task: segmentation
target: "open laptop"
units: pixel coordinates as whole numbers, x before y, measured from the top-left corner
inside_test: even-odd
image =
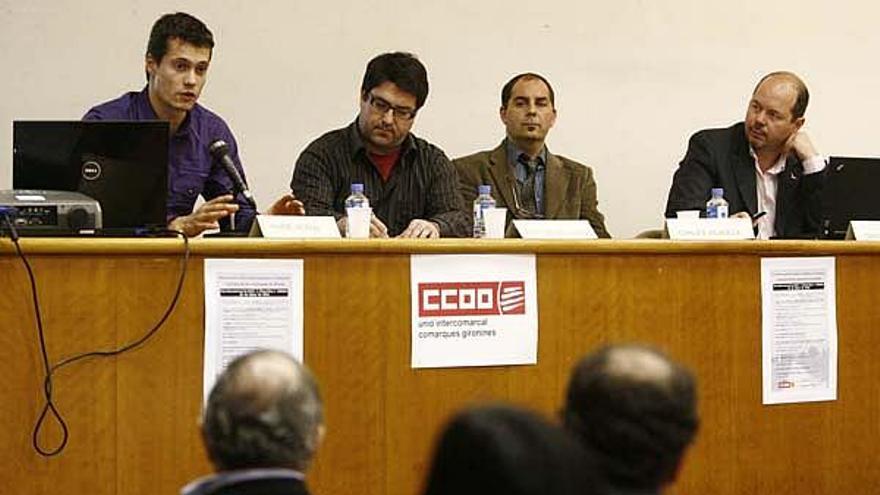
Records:
[[[828,239],[844,239],[850,220],[880,220],[880,158],[850,157],[830,157],[822,200],[821,237]]]
[[[157,121],[13,121],[13,188],[17,190],[51,190],[79,192],[99,201],[103,215],[103,230],[97,234],[118,235],[134,235],[165,227],[168,165],[169,123]]]

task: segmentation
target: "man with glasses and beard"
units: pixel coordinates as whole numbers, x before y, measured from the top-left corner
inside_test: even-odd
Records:
[[[497,148],[456,159],[454,163],[460,178],[460,185],[465,209],[477,198],[479,185],[490,185],[492,195],[498,206],[508,208],[507,237],[513,236],[512,219],[587,219],[598,237],[610,238],[604,223],[604,218],[598,209],[596,185],[590,168],[567,158],[549,153],[544,140],[556,121],[555,95],[550,83],[541,75],[525,72],[514,77],[502,88],[500,116],[506,128],[506,138]]]
[[[427,70],[416,57],[408,53],[395,52],[379,55],[368,63],[359,94],[360,111],[356,121],[344,128],[328,132],[313,142],[301,153],[295,165],[291,186],[294,195],[303,202],[309,215],[334,215],[341,231],[346,230],[345,201],[353,183],[361,183],[373,210],[370,237],[434,238],[467,236],[469,229],[468,217],[461,211],[456,172],[445,154],[438,148],[410,132],[419,109],[424,105],[428,92]]]

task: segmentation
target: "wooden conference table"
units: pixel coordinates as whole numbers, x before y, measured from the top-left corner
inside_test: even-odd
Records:
[[[203,337],[203,259],[211,257],[304,258],[305,360],[319,378],[326,403],[327,437],[308,479],[315,494],[414,495],[419,492],[437,430],[453,411],[472,402],[502,400],[525,404],[552,416],[559,408],[571,366],[580,356],[606,342],[640,341],[658,345],[694,369],[698,377],[702,426],[673,493],[753,494],[876,493],[880,484],[880,283],[880,243],[771,241],[709,243],[648,240],[569,242],[443,240],[439,242],[399,241],[284,241],[233,239],[194,240],[180,302],[164,327],[144,346],[119,357],[78,362],[56,375],[54,398],[70,429],[68,447],[57,457],[43,458],[31,447],[31,433],[42,406],[42,366],[26,271],[5,238],[0,243],[0,488],[0,494],[174,494],[188,480],[211,471],[196,431],[201,397]],[[537,253],[540,349],[536,366],[419,370],[410,369],[409,255],[415,253]],[[21,243],[36,273],[48,351],[52,363],[73,354],[127,343],[156,322],[170,301],[181,266],[182,241],[24,239]],[[764,256],[827,256],[836,256],[839,339],[839,399],[833,402],[761,406],[760,259]],[[49,420],[40,439],[45,448],[56,446],[61,434],[56,422]]]

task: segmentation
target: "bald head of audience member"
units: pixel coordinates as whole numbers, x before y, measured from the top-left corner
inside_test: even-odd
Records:
[[[317,449],[323,433],[323,408],[316,381],[308,370],[287,354],[275,351],[257,351],[235,359],[218,379],[210,394],[203,419],[202,434],[210,458],[218,471],[263,468],[288,468],[303,472],[307,469]]]
[[[565,427],[579,438],[610,484],[617,487],[637,490],[658,491],[675,480],[684,452],[693,439],[698,427],[695,379],[689,371],[660,352],[648,347],[628,345],[606,347],[584,358],[576,365],[569,383],[563,417]]]

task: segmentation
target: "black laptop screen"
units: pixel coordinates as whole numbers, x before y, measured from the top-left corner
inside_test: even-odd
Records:
[[[823,216],[822,221],[823,236],[829,238],[843,238],[851,220],[880,220],[880,158],[838,157],[830,157],[822,201]]]
[[[13,187],[17,190],[47,190],[76,191],[90,196],[101,204],[104,228],[134,228],[164,226],[166,221],[169,127],[167,122],[153,121],[14,121],[13,126]]]

